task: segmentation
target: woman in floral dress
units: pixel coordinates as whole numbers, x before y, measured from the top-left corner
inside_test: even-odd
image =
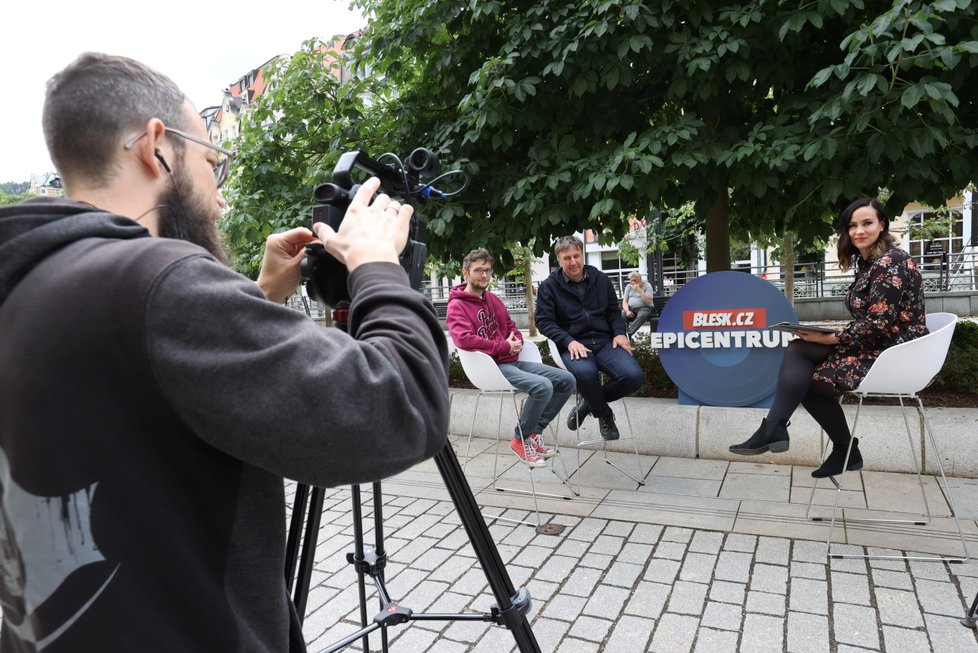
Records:
[[[746,442],[729,447],[731,452],[744,455],[788,451],[788,419],[800,403],[824,429],[832,442],[833,450],[819,468],[812,472],[812,477],[823,478],[841,473],[851,435],[838,396],[857,387],[881,352],[889,347],[927,334],[922,279],[916,265],[906,252],[898,248],[889,230],[889,221],[882,206],[874,199],[855,200],[844,210],[839,219],[838,259],[841,270],[855,269],[855,278],[847,293],[846,306],[854,319],[843,329],[835,333],[798,332],[799,338],[787,346],[781,366],[773,404],[758,430]],[[847,470],[861,470],[863,462],[857,439],[853,443]]]

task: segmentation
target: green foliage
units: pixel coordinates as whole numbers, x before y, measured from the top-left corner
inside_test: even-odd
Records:
[[[338,152],[352,148],[403,153],[423,144],[439,153],[444,169],[461,166],[473,179],[463,196],[426,209],[431,256],[448,260],[479,244],[499,253],[536,236],[534,251],[542,254],[553,237],[589,227],[613,242],[627,233],[627,216],[646,215],[653,206],[692,206],[706,233],[708,270],[729,268],[729,238],[778,240],[788,230],[803,244],[828,237],[840,206],[883,187],[895,189],[886,208],[899,210],[912,198],[937,207],[967,184],[978,165],[978,83],[978,4],[969,0],[814,0],[802,4],[780,0],[743,4],[695,0],[598,0],[594,2],[495,0],[353,0],[373,20],[355,49],[355,67],[371,73],[340,86],[308,46],[276,74],[276,84],[242,135],[226,228],[239,265],[254,270],[261,241],[274,230],[301,223],[312,185],[328,172]]]
[[[633,347],[633,354],[645,373],[645,381],[642,387],[631,396],[646,397],[676,396],[676,387],[666,373],[656,352],[649,346],[649,340],[634,342]],[[449,358],[449,386],[456,388],[475,388],[465,376],[457,355],[454,351]],[[547,347],[541,345],[540,352],[544,364],[556,366]]]
[[[454,350],[449,357],[449,362],[448,381],[449,387],[469,389],[473,389],[476,387],[471,384],[465,374],[457,353]]]
[[[617,243],[618,250],[618,254],[622,261],[632,266],[636,266],[643,257],[648,254],[649,250],[647,245],[648,241],[646,239],[644,246],[638,239],[630,237],[634,231]],[[638,240],[640,246],[635,245]]]
[[[4,206],[14,204],[29,197],[26,192],[17,194],[8,194],[2,190],[0,190],[0,206]]]
[[[828,237],[837,207],[873,188],[914,177],[913,194],[948,196],[965,184],[974,164],[973,129],[970,72],[975,66],[972,2],[842,1],[826,0],[719,5],[705,0],[605,0],[581,3],[514,0],[355,0],[373,18],[357,56],[397,87],[402,119],[395,125],[401,141],[424,141],[473,175],[474,183],[461,202],[442,207],[432,221],[434,251],[463,250],[476,238],[494,250],[536,234],[540,253],[549,237],[588,227],[617,240],[626,232],[628,215],[645,215],[652,206],[694,204],[701,223],[706,220],[708,269],[724,269],[728,228],[736,234],[773,237],[791,229],[802,243]],[[911,37],[902,39],[890,32],[909,21]],[[956,151],[946,164],[939,159],[952,148]]]
[[[803,152],[806,157],[828,149],[862,152],[866,162],[876,162],[872,169],[858,174],[865,187],[886,187],[893,190],[886,207],[901,208],[910,199],[938,207],[967,184],[975,168],[975,153],[978,142],[975,68],[978,63],[978,6],[969,0],[895,0],[874,11],[841,42],[843,59],[821,69],[813,78],[808,89],[823,93],[821,105],[811,115],[812,138]],[[838,171],[838,175],[851,173],[851,168]]]
[[[634,396],[648,397],[653,396],[661,396],[668,394],[676,396],[677,388],[665,371],[657,353],[650,345],[650,340],[636,340],[631,347],[635,359],[643,369],[645,376],[644,383]]]
[[[330,179],[333,166],[344,151],[362,149],[375,158],[390,147],[385,126],[395,113],[385,108],[391,101],[391,90],[379,80],[355,76],[340,85],[337,63],[333,63],[325,44],[313,38],[289,59],[277,62],[268,73],[268,89],[253,109],[245,114],[235,148],[234,170],[226,192],[229,208],[222,225],[236,268],[251,277],[257,276],[265,240],[270,234],[298,226],[310,226],[313,187]]]
[[[934,387],[950,392],[974,395],[978,392],[978,324],[970,321],[959,321],[956,325],[949,351],[943,367],[933,383]]]
[[[959,394],[975,396],[978,391],[978,323],[970,321],[959,321],[956,326],[946,361],[941,371],[935,379],[931,387],[937,390]],[[651,348],[650,341],[638,339],[634,342],[632,348],[635,359],[641,366],[645,374],[645,380],[641,388],[632,395],[638,397],[676,397],[678,390],[664,369],[656,351]],[[465,376],[458,358],[454,352],[450,358],[449,373],[449,386],[459,388],[473,388]],[[546,347],[541,347],[541,355],[545,364],[555,365]]]

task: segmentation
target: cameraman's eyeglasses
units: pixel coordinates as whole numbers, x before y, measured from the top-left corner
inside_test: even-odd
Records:
[[[219,189],[228,178],[230,170],[230,163],[233,152],[222,147],[213,144],[208,141],[195,136],[186,132],[170,127],[164,127],[165,131],[185,139],[202,145],[218,153],[218,161],[212,165],[216,184]],[[133,147],[138,140],[148,133],[144,130],[129,138],[124,144],[124,149],[129,150]]]

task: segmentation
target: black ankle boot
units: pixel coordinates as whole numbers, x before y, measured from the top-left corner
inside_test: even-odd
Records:
[[[779,421],[772,423],[763,418],[761,425],[748,440],[740,444],[728,447],[731,453],[742,455],[757,455],[767,452],[778,453],[788,451],[789,447],[789,435],[787,431],[787,422]]]
[[[838,475],[842,473],[846,454],[846,447],[838,447],[833,444],[833,450],[820,467],[812,472],[811,476],[815,478],[825,478]],[[854,439],[852,446],[846,471],[857,471],[863,469],[863,460],[858,447],[858,439]]]

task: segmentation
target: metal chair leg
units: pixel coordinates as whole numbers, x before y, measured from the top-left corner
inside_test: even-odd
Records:
[[[530,491],[520,488],[506,487],[499,484],[498,462],[499,452],[499,445],[502,440],[497,434],[494,459],[493,482],[492,486],[494,491],[529,495],[533,497],[534,511],[536,518],[536,523],[500,516],[488,516],[487,519],[511,522],[534,526],[538,532],[548,534],[558,534],[564,530],[564,526],[550,522],[544,523],[540,514],[538,496],[548,497],[568,500],[572,497],[550,493],[536,491],[533,470],[528,461],[523,461],[528,477],[530,485]],[[514,408],[517,416],[521,414],[521,409],[514,392],[513,397]],[[499,422],[501,425],[502,417],[502,400],[500,404]],[[522,439],[523,432],[521,427],[518,423],[517,428]]]
[[[951,562],[958,562],[962,563],[968,560],[969,556],[966,543],[960,522],[958,512],[954,506],[949,484],[945,472],[942,459],[936,439],[930,425],[930,422],[925,415],[920,397],[916,395],[917,409],[923,419],[925,430],[931,443],[936,458],[938,462],[940,473],[944,483],[944,490],[948,503],[949,508],[954,519],[959,535],[962,547],[963,558],[959,559],[947,559]],[[978,597],[976,597],[976,607],[978,607]],[[975,610],[973,607],[972,616],[974,617]]]
[[[842,482],[847,468],[856,434],[859,417],[865,396],[877,395],[859,395],[859,401],[851,432],[852,434],[843,464],[843,469],[838,478],[830,477],[837,490],[826,545],[826,557],[831,558],[888,559],[930,561],[941,561],[954,563],[965,562],[968,558],[967,548],[958,516],[954,507],[942,462],[934,435],[924,412],[922,402],[918,396],[912,395],[917,403],[917,409],[922,418],[932,446],[937,456],[941,477],[944,481],[944,489],[952,515],[956,524],[962,546],[963,558],[943,556],[876,555],[835,553],[832,549],[832,538],[836,522],[841,520],[843,527],[847,523],[892,523],[922,526],[930,524],[931,514],[922,477],[921,465],[916,455],[914,438],[903,399],[908,395],[897,395],[904,421],[913,462],[924,508],[923,518],[910,519],[842,517],[838,520],[838,508],[842,490]],[[806,516],[810,515],[817,479],[815,479]],[[822,517],[809,517],[814,521],[823,521]]]
[[[582,483],[582,478],[580,454],[581,449],[596,444],[600,444],[604,462],[613,467],[636,483],[636,489],[645,485],[644,474],[635,439],[634,431],[627,408],[627,404],[623,398],[618,400],[623,407],[629,434],[628,438],[631,442],[636,463],[637,475],[631,473],[609,458],[607,446],[609,442],[601,438],[586,440],[580,440],[581,429],[579,424],[577,430],[578,437],[577,448],[577,487],[579,495]]]

